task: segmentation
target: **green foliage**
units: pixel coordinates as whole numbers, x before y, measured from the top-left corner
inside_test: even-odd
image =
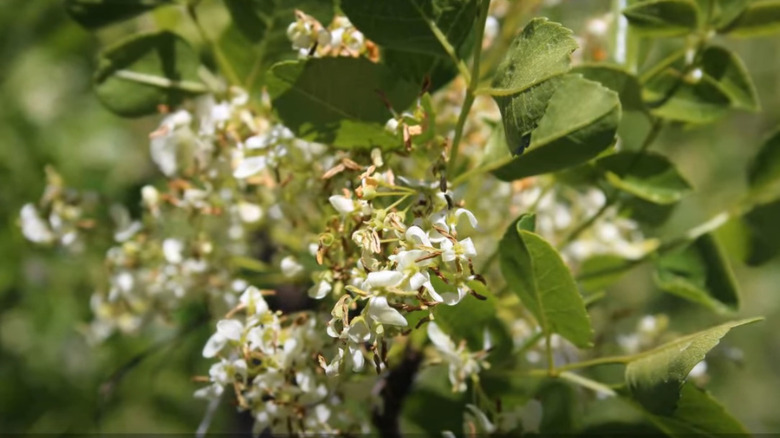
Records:
[[[780,217],[780,200],[769,201],[771,202],[760,203],[754,206],[746,213],[741,217],[747,229],[747,250],[745,256],[745,263],[752,266],[759,266],[775,258],[780,252],[780,230],[777,226],[777,218]]]
[[[736,54],[726,48],[715,46],[710,46],[702,51],[700,63],[705,76],[704,80],[711,81],[722,93],[728,97],[732,107],[753,111],[758,111],[760,107],[756,90],[743,62]]]
[[[128,117],[142,116],[157,112],[161,104],[171,108],[178,106],[186,97],[207,91],[205,86],[199,82],[198,71],[200,62],[196,54],[182,38],[170,32],[164,31],[134,36],[112,45],[101,53],[94,77],[94,84],[97,95],[106,107],[117,114]]]
[[[616,93],[594,82],[586,80],[578,75],[566,75],[569,69],[569,55],[576,47],[570,31],[557,24],[541,19],[537,19],[530,22],[515,40],[495,76],[492,93],[501,111],[508,145],[511,153],[519,155],[493,172],[502,180],[511,180],[563,169],[586,161],[596,156],[612,144],[620,116],[620,103]]]
[[[739,306],[739,295],[736,283],[730,265],[714,237],[710,234],[705,234],[683,248],[664,255],[656,261],[655,282],[661,289],[720,312],[737,310]]]
[[[619,66],[607,64],[587,64],[574,67],[570,72],[580,74],[586,79],[597,82],[618,94],[621,105],[622,111],[637,111],[644,112],[646,109],[641,94],[641,85],[637,77]]]
[[[684,35],[696,29],[699,21],[699,11],[697,5],[691,0],[649,0],[642,1],[623,10],[623,14],[632,26],[643,35],[658,37],[663,36],[679,36]]]
[[[163,5],[171,4],[176,0],[64,0],[64,6],[69,15],[77,22],[88,29],[96,29],[114,23],[129,19]]]
[[[432,1],[410,0],[386,0],[366,2],[359,0],[343,0],[340,7],[354,25],[368,37],[383,48],[383,61],[389,68],[414,84],[422,84],[426,79],[430,80],[432,90],[438,89],[456,76],[458,70],[451,55],[466,59],[471,47],[468,38],[477,14],[477,0],[440,0]],[[449,47],[443,46],[440,37],[444,37]],[[437,38],[436,29],[441,33]]]
[[[401,148],[402,140],[384,129],[385,122],[392,117],[391,109],[402,110],[411,103],[417,92],[415,87],[404,81],[400,81],[386,68],[362,58],[327,58],[279,63],[272,68],[267,79],[267,86],[276,112],[288,127],[300,137],[344,148],[363,148],[380,147],[384,149]]]
[[[465,40],[476,15],[477,0],[437,0],[433,1],[413,0],[376,0],[367,2],[359,0],[341,0],[341,8],[353,24],[364,33],[367,37],[383,47],[404,52],[420,53],[447,58],[447,52],[435,34],[433,28],[438,28],[452,46],[458,48]]]
[[[676,411],[670,416],[654,415],[650,414],[647,418],[669,437],[681,438],[693,435],[711,437],[717,437],[727,435],[744,435],[748,433],[742,424],[733,417],[707,392],[698,388],[692,382],[686,382],[681,389]]]
[[[499,253],[502,274],[510,287],[533,314],[545,333],[557,333],[581,348],[591,346],[593,333],[585,306],[570,272],[558,253],[552,246],[538,235],[523,228],[528,222],[521,218],[509,227],[500,242]]]
[[[290,48],[290,42],[286,32],[288,26],[294,17],[294,10],[299,9],[319,20],[325,27],[333,19],[334,7],[332,0],[224,0],[232,21],[218,37],[218,44],[222,49],[227,63],[235,72],[242,85],[252,91],[259,91],[263,76],[270,66],[278,61],[295,59],[295,54]]]
[[[733,328],[758,321],[762,318],[754,318],[726,323],[706,330],[679,338],[638,356],[627,365],[625,372],[625,380],[632,397],[651,413],[659,415],[669,416],[674,414],[680,405],[680,396],[683,385],[688,375],[695,365],[701,361],[709,351],[719,343],[721,338]]]
[[[618,280],[629,270],[635,266],[635,264],[621,256],[610,254],[601,254],[590,257],[583,262],[578,275],[577,279],[582,288],[587,291],[594,292],[600,291]]]
[[[747,170],[747,175],[748,185],[754,193],[772,197],[780,197],[780,129],[777,129],[766,139],[755,156],[751,161]]]
[[[571,69],[571,56],[578,44],[565,26],[540,18],[531,20],[518,35],[515,22],[523,17],[526,2],[510,2],[511,16],[500,18],[501,31],[495,46],[481,45],[482,15],[490,4],[488,0],[234,0],[205,1],[147,0],[64,0],[66,13],[89,31],[124,22],[100,32],[101,41],[133,33],[100,53],[93,83],[98,97],[107,109],[122,116],[136,117],[184,107],[188,99],[209,91],[222,100],[227,85],[245,87],[253,99],[249,114],[273,126],[284,125],[298,138],[323,143],[326,156],[352,172],[348,159],[367,163],[369,150],[380,147],[386,155],[370,158],[379,171],[407,169],[392,166],[410,157],[423,167],[398,178],[439,177],[450,211],[462,207],[460,196],[489,172],[505,182],[557,172],[552,178],[577,195],[597,187],[609,195],[594,217],[577,217],[572,227],[585,233],[607,210],[651,227],[660,225],[693,189],[671,159],[647,150],[661,125],[677,129],[673,122],[704,124],[719,120],[733,109],[759,111],[759,94],[739,51],[715,44],[712,35],[750,37],[780,32],[779,0],[635,0],[622,12],[632,27],[629,35],[588,35],[583,40],[586,49],[596,41],[611,51],[621,41],[629,46],[623,65],[585,63]],[[590,300],[596,334],[580,292],[596,292],[614,284],[636,266],[652,260],[657,287],[720,314],[739,309],[740,299],[731,266],[712,233],[720,224],[710,222],[636,260],[606,252],[575,261],[576,281],[559,250],[567,255],[575,235],[546,240],[541,235],[548,226],[533,213],[542,210],[540,198],[505,231],[496,251],[506,289],[520,298],[520,306],[493,284],[499,270],[464,257],[453,264],[472,293],[456,306],[420,301],[418,308],[407,304],[424,296],[426,290],[381,292],[393,297],[389,314],[402,310],[411,330],[425,317],[434,320],[468,354],[485,354],[494,369],[468,380],[473,403],[490,413],[494,395],[521,405],[533,397],[544,404],[541,434],[580,433],[580,393],[572,389],[571,382],[605,393],[614,388],[579,375],[581,381],[564,382],[562,370],[584,368],[594,363],[549,363],[549,370],[520,368],[536,361],[522,354],[535,349],[542,335],[558,334],[580,347],[602,353],[613,333],[602,329],[618,319],[595,320],[615,309]],[[732,328],[758,320],[746,318],[680,338],[645,353],[617,358],[626,363],[624,396],[654,425],[632,423],[629,430],[660,431],[670,436],[742,434],[746,429],[707,393],[686,380],[689,372]],[[780,131],[775,131],[763,145],[748,168],[749,197],[728,212],[743,221],[747,265],[763,264],[780,254]],[[424,367],[404,405],[404,427],[433,435],[462,429],[467,395],[453,394],[442,367]],[[336,14],[343,14],[380,50],[337,55],[293,50],[287,32],[298,8],[327,26]],[[488,122],[489,135],[472,128],[471,108],[476,93],[493,96],[503,120]],[[437,118],[438,97],[429,95],[461,73],[466,84],[464,104],[447,112]],[[130,19],[169,4],[193,30],[149,31],[154,22]],[[383,196],[402,197],[386,210],[422,220],[428,192],[413,202],[405,180],[400,192],[384,192]],[[536,324],[523,345],[507,327],[530,312]],[[422,269],[438,292],[458,293],[436,267]],[[215,41],[196,18],[197,8],[215,13]],[[276,260],[256,260],[253,255],[233,258],[237,265],[276,269]],[[653,126],[640,152],[634,149],[638,119]],[[456,161],[460,138],[469,136],[478,152]],[[301,183],[297,168],[273,175],[280,185]],[[644,53],[662,53],[682,43],[685,47],[641,68]],[[309,178],[325,194],[344,182],[342,174],[326,182]],[[264,237],[290,252],[300,236]],[[304,210],[312,223],[322,220],[318,206],[289,204]],[[300,286],[305,280],[269,280],[268,287]],[[498,217],[517,214],[514,205],[496,205]],[[412,332],[408,346],[420,347],[426,338]],[[335,272],[343,276],[353,259],[347,257]],[[395,133],[384,127],[390,118],[402,124]],[[253,183],[238,182],[241,190],[261,192]],[[342,227],[363,220],[341,215]],[[511,193],[521,193],[528,180],[516,183]],[[247,140],[246,131],[229,132],[240,141]],[[610,432],[597,424],[586,431]],[[265,90],[270,98],[270,109],[261,96]],[[599,355],[595,364],[613,363]],[[414,114],[404,113],[418,99]],[[619,136],[621,151],[611,153]],[[3,138],[26,137],[16,131]],[[500,53],[516,33],[507,53]],[[30,273],[43,269],[31,262]],[[686,37],[660,42],[659,37]],[[0,286],[12,281],[0,275]],[[647,236],[646,245],[660,241]],[[479,88],[490,77],[490,88]],[[52,158],[42,153],[37,162]]]
[[[659,204],[669,204],[677,202],[691,191],[691,185],[682,177],[669,160],[661,155],[653,153],[620,152],[600,158],[596,162],[596,166],[603,170],[607,181],[616,188],[648,201]]]
[[[709,23],[717,29],[721,31],[741,15],[751,0],[697,0],[702,12],[706,11],[706,15],[710,17]]]
[[[671,55],[652,69],[643,89],[643,96],[655,115],[662,118],[678,121],[694,123],[707,123],[715,121],[724,115],[730,107],[754,111],[759,109],[758,99],[754,85],[741,59],[731,51],[725,48],[716,46],[707,46],[702,48],[691,64],[686,61],[686,51],[680,51]]]
[[[752,37],[772,34],[780,31],[780,1],[776,0],[764,0],[750,2],[737,18],[728,24],[723,30],[732,35],[742,37]]]

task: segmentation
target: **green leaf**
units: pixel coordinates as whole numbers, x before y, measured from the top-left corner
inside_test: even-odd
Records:
[[[268,91],[275,111],[281,119],[298,137],[344,148],[365,148],[378,147],[389,149],[402,147],[401,139],[385,130],[384,125],[393,115],[386,105],[386,101],[397,111],[402,111],[413,101],[417,92],[416,87],[396,78],[388,69],[363,58],[339,57],[280,63],[273,66],[266,80]]]
[[[641,354],[634,360],[627,365],[625,372],[627,387],[633,398],[637,401],[646,409],[653,414],[670,416],[675,413],[679,405],[680,391],[688,375],[695,365],[705,358],[706,353],[718,344],[722,338],[733,328],[758,321],[763,318],[753,318],[726,323],[706,330],[682,337],[654,349]]]
[[[676,66],[654,77],[646,83],[643,89],[643,97],[655,116],[670,120],[684,122],[700,124],[709,123],[717,120],[727,113],[731,102],[728,96],[716,85],[714,80],[708,80],[704,77],[696,83],[691,83],[684,79],[682,71],[684,67],[679,64],[684,62],[681,55]]]
[[[571,73],[579,73],[586,79],[597,82],[618,93],[621,105],[623,111],[646,111],[641,92],[641,86],[637,77],[619,66],[604,64],[587,64],[573,68]]]
[[[539,431],[543,436],[570,435],[574,433],[577,427],[578,395],[572,386],[564,382],[560,379],[545,379],[540,385],[535,397],[543,406],[542,413],[542,417],[539,427]]]
[[[602,157],[596,161],[596,166],[605,172],[606,180],[614,187],[648,201],[659,204],[669,204],[677,202],[690,192],[691,187],[667,158],[655,153],[641,153],[633,151],[625,151]]]
[[[455,341],[466,340],[470,350],[475,351],[482,350],[485,346],[485,333],[491,323],[496,317],[496,303],[494,295],[488,292],[482,283],[475,281],[469,286],[479,288],[478,293],[486,299],[481,300],[471,296],[464,297],[462,301],[464,305],[451,306],[445,305],[436,306],[433,311],[435,320],[446,333],[452,336]],[[441,293],[448,292],[457,294],[455,287],[445,283],[436,276],[432,276],[431,280],[435,289]],[[463,324],[464,320],[468,320],[469,324]]]
[[[707,13],[703,14],[710,17],[709,23],[717,29],[721,30],[728,27],[746,8],[751,0],[697,0],[702,11],[706,11],[706,8],[711,8]]]
[[[627,19],[633,29],[644,35],[651,36],[676,36],[685,35],[696,29],[698,24],[698,6],[690,0],[651,0],[638,3],[623,10],[623,14]]]
[[[756,192],[768,192],[775,196],[780,196],[780,128],[778,128],[764,141],[756,155],[750,163],[747,170],[747,177],[749,186]]]
[[[457,48],[464,42],[477,15],[477,0],[341,0],[341,8],[353,24],[370,39],[383,47],[406,52],[419,53],[443,57],[449,56],[432,30],[431,23],[435,25],[446,37],[451,46]]]
[[[780,31],[780,1],[776,0],[770,0],[768,1],[759,1],[751,2],[738,18],[729,24],[724,30],[734,36],[745,37],[750,37],[768,35]]]
[[[497,98],[501,107],[509,145],[522,148],[524,141],[529,143],[528,150],[493,172],[498,178],[509,181],[560,170],[580,164],[593,158],[613,144],[620,117],[620,103],[616,93],[597,83],[583,79],[578,75],[568,75],[559,79],[547,81],[531,90],[530,94],[539,87],[554,89],[543,109],[544,113],[536,122],[533,131],[518,138],[517,134],[530,122],[524,109],[526,105],[539,105],[543,103],[528,101],[525,97],[517,96],[502,108],[502,98]]]
[[[65,0],[64,5],[67,12],[74,20],[87,29],[96,29],[117,22],[129,19],[163,5],[172,4],[173,0]]]
[[[533,19],[513,42],[507,55],[498,68],[491,91],[500,109],[509,151],[519,157],[501,162],[494,172],[498,178],[509,181],[574,166],[593,158],[612,144],[620,115],[620,103],[616,93],[597,83],[584,79],[579,75],[568,75],[571,53],[577,46],[568,29],[544,19]]]
[[[659,204],[648,201],[635,196],[629,196],[620,200],[620,213],[633,220],[641,224],[651,227],[658,227],[664,224],[669,218],[678,204],[674,203],[670,204]]]
[[[698,388],[692,383],[688,382],[683,385],[681,391],[677,409],[672,416],[648,415],[649,420],[670,437],[681,438],[693,436],[709,437],[714,438],[725,436],[748,436],[748,433],[742,424],[732,416],[707,392]]]
[[[600,254],[588,258],[581,265],[577,278],[578,281],[584,290],[591,292],[596,292],[602,290],[618,280],[627,272],[634,267],[636,263],[623,257],[613,254]]]
[[[759,266],[775,258],[780,252],[780,228],[777,226],[780,215],[780,200],[776,200],[771,202],[760,204],[755,206],[742,217],[747,234],[747,247],[745,263],[751,266]]]
[[[430,91],[434,91],[452,80],[458,73],[457,67],[432,30],[432,25],[436,26],[446,38],[457,56],[464,60],[469,55],[473,46],[473,38],[469,39],[477,13],[477,0],[378,0],[368,2],[360,0],[344,0],[340,6],[354,25],[370,39],[383,47],[382,62],[402,77],[415,84],[421,85],[426,79],[430,79]],[[404,29],[402,33],[397,30]]]
[[[200,65],[199,59],[191,48],[183,39],[171,32],[158,32],[141,34],[122,41],[108,48],[100,54],[97,68],[93,80],[97,96],[106,107],[117,114],[127,117],[135,117],[155,113],[160,105],[175,107],[186,97],[207,91],[205,87],[199,80],[197,72]]]
[[[520,228],[521,221],[517,221],[508,228],[499,245],[499,257],[502,273],[508,285],[519,297],[525,306],[531,311],[546,334],[557,333],[579,347],[591,347],[593,333],[584,303],[570,272],[556,250],[547,242],[536,234]]]
[[[712,81],[715,86],[728,97],[733,107],[754,111],[758,111],[760,107],[756,90],[743,62],[734,52],[722,47],[709,46],[702,53],[700,61],[706,80]]]
[[[286,33],[287,27],[296,19],[295,10],[299,9],[317,19],[325,26],[329,25],[334,13],[333,0],[224,0],[232,20],[219,37],[218,43],[229,63],[236,72],[242,86],[253,89],[255,85],[262,84],[264,75],[271,65],[279,61],[297,59],[297,55]]]
[[[461,430],[463,426],[463,415],[466,401],[463,393],[452,392],[452,385],[449,381],[446,366],[422,367],[414,380],[414,385],[402,404],[402,416],[405,422],[411,423],[416,430],[403,429],[405,433],[411,435],[416,434],[430,436],[439,436],[442,430]]]
[[[739,293],[731,268],[722,250],[712,234],[705,234],[697,239],[688,246],[664,255],[656,261],[655,281],[659,288],[693,302],[698,303],[719,312],[738,310],[739,304]]]

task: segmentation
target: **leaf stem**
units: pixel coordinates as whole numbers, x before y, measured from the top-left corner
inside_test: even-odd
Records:
[[[176,89],[188,92],[197,93],[204,93],[209,91],[208,87],[201,83],[192,81],[180,81],[172,80],[167,78],[149,74],[136,72],[129,70],[118,70],[114,73],[116,77],[130,81],[156,86],[162,88],[167,88]]]
[[[480,62],[485,25],[487,19],[490,2],[490,0],[482,0],[480,3],[480,8],[477,20],[476,37],[476,46],[472,64],[472,69],[470,74],[467,72],[461,72],[467,82],[466,96],[455,128],[455,132],[451,146],[447,172],[448,178],[454,178],[459,150],[459,146],[462,139],[464,127],[470,111],[475,99],[475,92],[479,83]]]
[[[570,372],[560,372],[559,377],[563,379],[579,385],[586,388],[590,389],[598,393],[603,394],[609,396],[615,396],[616,392],[612,389],[606,385],[601,383]]]
[[[558,371],[562,372],[572,370],[579,369],[608,364],[625,364],[635,359],[637,355],[628,355],[624,356],[612,356],[604,357],[583,361],[567,364],[558,368]]]

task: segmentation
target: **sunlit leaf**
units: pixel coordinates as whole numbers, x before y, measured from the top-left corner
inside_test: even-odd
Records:
[[[735,279],[728,261],[712,234],[705,234],[686,247],[664,255],[656,261],[655,282],[661,289],[693,302],[703,305],[717,311],[730,311],[737,310],[739,306],[739,295]]]
[[[517,221],[509,227],[499,245],[499,257],[502,273],[511,290],[515,292],[535,317],[545,333],[557,333],[581,348],[591,346],[593,333],[584,303],[570,272],[558,253],[551,245],[535,233],[524,230],[518,226],[521,222]]]
[[[632,261],[618,255],[612,254],[599,254],[586,259],[581,266],[577,278],[578,281],[584,290],[594,292],[604,289],[618,280],[626,273],[636,265]]]
[[[698,388],[691,382],[683,384],[676,410],[672,416],[648,415],[649,420],[670,437],[681,438],[693,436],[717,438],[728,435],[735,436],[744,436],[748,435],[744,426],[736,419],[706,391]]]
[[[780,252],[780,229],[777,225],[780,217],[780,200],[775,200],[770,202],[759,204],[755,206],[749,211],[742,216],[743,221],[747,235],[747,243],[745,263],[752,266],[759,266],[775,258]]]
[[[690,192],[691,186],[679,173],[671,162],[660,154],[631,152],[625,151],[606,156],[596,161],[596,166],[606,172],[606,179],[612,186],[648,201],[660,204],[668,204],[676,202]]]
[[[719,343],[721,338],[733,328],[761,320],[761,318],[753,318],[726,323],[703,331],[682,337],[640,355],[627,365],[625,372],[627,387],[634,399],[650,412],[654,414],[668,416],[674,414],[678,407],[682,387],[688,375],[695,365],[705,358],[706,354]]]
[[[777,129],[764,141],[759,150],[748,166],[747,174],[748,184],[754,191],[769,192],[780,195],[780,129]]]
[[[295,10],[299,9],[320,21],[323,26],[328,26],[334,14],[333,0],[224,0],[231,17],[231,22],[218,38],[218,43],[226,58],[225,62],[234,70],[242,86],[252,89],[256,86],[262,84],[264,75],[271,65],[279,61],[297,59],[298,53],[294,50],[286,32],[289,25],[296,20]]]
[[[712,80],[715,86],[727,96],[734,107],[753,111],[760,110],[756,89],[742,60],[733,52],[722,47],[710,46],[702,52],[700,61],[707,80]]]
[[[413,100],[417,92],[416,88],[405,81],[399,80],[383,66],[362,58],[340,57],[278,63],[272,68],[267,77],[267,88],[275,111],[286,125],[299,137],[344,148],[364,148],[379,147],[387,149],[402,147],[401,139],[384,129],[385,122],[393,116],[388,104],[398,111],[405,109]]]
[[[88,29],[94,29],[108,25],[117,22],[129,19],[163,5],[172,4],[175,0],[65,0],[64,5],[67,12],[78,23]]]
[[[699,12],[696,4],[690,0],[649,0],[639,2],[623,10],[623,14],[628,20],[633,29],[645,35],[654,36],[674,36],[685,35],[696,29],[699,20],[698,16]]]
[[[612,144],[620,116],[620,105],[617,93],[595,82],[587,80],[578,75],[568,75],[571,53],[577,46],[568,29],[544,19],[533,19],[514,40],[493,81],[492,93],[501,111],[508,148],[517,157],[494,170],[495,175],[504,180],[512,180],[571,167],[593,158]]]
[[[755,1],[750,3],[744,11],[739,15],[737,19],[730,23],[724,30],[735,36],[748,37],[768,35],[780,31],[780,1],[776,0],[770,0],[766,1]]]
[[[341,0],[341,8],[353,24],[371,40],[386,48],[408,52],[448,57],[447,53],[432,29],[432,23],[442,32],[452,46],[457,48],[464,42],[477,15],[477,0]]]
[[[570,71],[573,73],[579,73],[586,79],[597,82],[610,89],[618,93],[621,105],[623,111],[645,111],[645,106],[641,94],[641,86],[636,76],[619,66],[606,64],[587,64],[575,67]]]
[[[196,54],[182,38],[170,32],[158,32],[138,35],[122,41],[108,48],[100,54],[99,61],[94,77],[94,84],[97,95],[103,104],[112,111],[122,116],[133,117],[156,113],[161,105],[170,108],[178,106],[185,97],[208,91],[200,81],[197,73],[200,63]]]

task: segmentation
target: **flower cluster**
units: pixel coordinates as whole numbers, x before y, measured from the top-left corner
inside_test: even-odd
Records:
[[[314,366],[317,353],[323,349],[321,330],[315,316],[308,313],[296,315],[283,315],[270,309],[261,291],[254,287],[248,287],[240,297],[238,306],[216,325],[216,331],[208,340],[203,350],[203,357],[220,359],[209,369],[208,385],[195,392],[197,398],[219,399],[227,387],[234,392],[240,410],[250,410],[256,421],[255,434],[267,430],[273,434],[329,433],[338,434],[361,432],[366,428],[348,412],[335,411],[330,408],[341,403],[338,393],[332,389],[332,382],[323,371]]]
[[[391,172],[377,173],[373,164],[361,176],[361,181],[352,198],[352,192],[330,196],[329,201],[339,215],[321,236],[317,254],[318,261],[330,269],[315,274],[316,283],[309,292],[313,298],[320,299],[332,294],[336,300],[328,326],[328,334],[341,342],[338,357],[323,365],[331,373],[337,373],[345,366],[347,357],[354,370],[362,370],[366,355],[371,354],[378,371],[383,365],[389,336],[400,332],[409,324],[403,313],[419,310],[430,312],[437,305],[456,305],[468,294],[473,292],[469,283],[481,279],[474,271],[472,259],[477,253],[471,238],[459,238],[458,229],[465,221],[473,230],[478,224],[470,210],[454,205],[450,192],[440,190],[440,184],[431,185],[405,180],[396,183]],[[370,351],[363,351],[363,345],[368,345]]]
[[[300,11],[296,11],[296,20],[287,27],[287,35],[292,44],[292,48],[298,51],[299,56],[303,57],[316,56],[314,57],[341,56],[357,57],[364,55],[375,60],[378,56],[378,48],[372,42],[365,39],[364,35],[351,24],[348,18],[341,16],[334,17],[331,24],[325,27],[315,18]]]
[[[66,188],[61,176],[51,167],[46,167],[47,185],[39,205],[29,204],[24,205],[20,212],[20,222],[24,236],[30,241],[38,244],[47,245],[56,244],[73,252],[79,252],[83,247],[83,232],[94,227],[94,220],[89,216],[95,205],[96,198],[87,194],[81,194]]]

